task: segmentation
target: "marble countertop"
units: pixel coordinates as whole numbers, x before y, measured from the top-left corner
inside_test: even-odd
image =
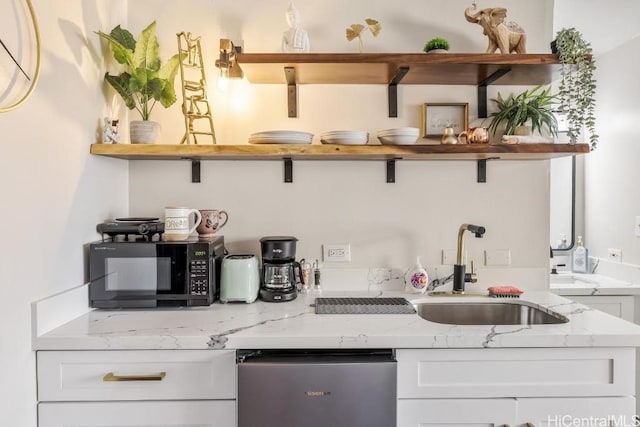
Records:
[[[640,285],[627,281],[615,279],[604,275],[594,274],[566,273],[550,274],[550,290],[560,295],[575,296],[615,295],[640,295]]]
[[[46,333],[33,337],[34,350],[176,349],[295,348],[490,348],[511,347],[581,347],[640,346],[640,326],[586,307],[550,292],[525,292],[520,299],[551,309],[571,319],[565,324],[543,325],[481,325],[465,326],[435,323],[424,320],[416,314],[390,315],[318,315],[313,311],[314,294],[302,295],[294,301],[283,303],[267,303],[263,302],[226,304],[217,303],[205,308],[126,310],[93,310]],[[425,300],[431,303],[484,301],[499,303],[512,301],[489,298],[485,296],[441,297],[385,292],[375,296],[403,296],[412,301]],[[345,296],[345,294],[324,293],[320,296]]]

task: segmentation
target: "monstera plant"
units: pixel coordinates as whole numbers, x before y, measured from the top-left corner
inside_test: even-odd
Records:
[[[130,110],[136,109],[141,116],[143,122],[147,122],[157,102],[166,108],[175,103],[177,99],[174,86],[175,78],[179,68],[180,58],[177,53],[162,65],[159,54],[159,46],[156,36],[156,22],[154,21],[142,31],[137,40],[133,36],[128,30],[121,28],[119,24],[108,34],[98,30],[97,34],[104,39],[108,40],[115,61],[125,66],[125,70],[119,74],[105,74],[105,79],[117,92]],[[155,129],[155,135],[148,138],[156,138],[159,131],[159,124],[151,122],[153,124],[142,124],[138,126]],[[131,122],[131,138],[133,143],[139,133],[138,129],[133,129],[137,122]],[[147,139],[139,142],[154,142]]]

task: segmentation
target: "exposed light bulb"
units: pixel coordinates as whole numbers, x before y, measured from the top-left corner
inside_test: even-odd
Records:
[[[219,75],[217,81],[217,85],[219,90],[224,92],[225,91],[226,91],[229,85],[229,69],[225,67],[221,67],[219,70]]]

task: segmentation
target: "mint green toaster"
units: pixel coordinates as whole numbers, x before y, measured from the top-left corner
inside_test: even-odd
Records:
[[[252,254],[239,254],[235,255],[226,255],[222,262],[221,275],[220,300],[222,303],[233,302],[241,302],[252,303],[257,299],[260,283],[259,263],[257,257]]]

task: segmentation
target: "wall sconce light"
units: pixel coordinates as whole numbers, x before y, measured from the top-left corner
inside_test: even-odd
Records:
[[[220,39],[219,59],[215,61],[215,66],[219,69],[218,86],[221,90],[225,90],[228,87],[228,78],[243,78],[244,74],[241,68],[237,62],[237,53],[241,53],[241,48],[235,46],[231,40],[227,39]]]

